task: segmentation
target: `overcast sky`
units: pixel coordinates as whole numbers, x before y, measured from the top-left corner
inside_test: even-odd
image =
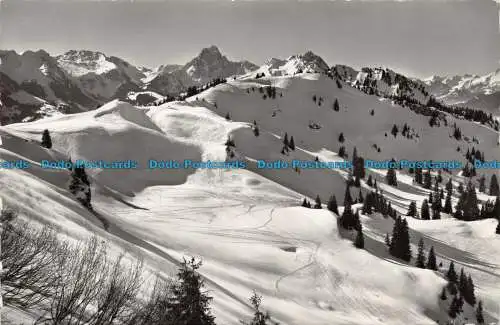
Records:
[[[374,2],[357,1],[345,2],[245,1],[204,1],[92,2],[73,1],[45,2],[4,0],[0,12],[0,48],[19,51],[42,48],[53,54],[59,54],[70,49],[90,49],[121,57],[134,64],[152,67],[162,64],[185,63],[203,48],[215,44],[232,60],[246,59],[261,65],[269,57],[285,57],[310,50],[322,56],[330,65],[340,63],[357,67],[377,65],[388,66],[407,74],[422,77],[438,74],[485,73],[500,68],[500,46],[498,5],[490,0],[452,1]]]

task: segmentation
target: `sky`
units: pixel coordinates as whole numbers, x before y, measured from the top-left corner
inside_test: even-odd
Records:
[[[468,73],[481,74],[491,72],[500,67],[499,5],[490,0],[450,1],[419,0],[402,2],[384,1],[239,1],[140,1],[37,1],[3,0],[0,9],[0,48],[19,51],[43,49],[52,54],[60,54],[71,49],[99,50],[109,55],[118,56],[134,64],[153,68],[162,64],[183,64],[198,54],[203,47],[215,45],[232,60],[246,59],[259,65],[271,57],[283,58],[311,50],[322,57],[329,64],[347,64],[358,68],[364,66],[386,66],[411,76],[424,77],[436,74],[449,75]]]

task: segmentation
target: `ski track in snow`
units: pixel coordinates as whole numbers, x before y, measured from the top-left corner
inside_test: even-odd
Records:
[[[200,271],[208,286],[243,308],[243,312],[236,307],[228,313],[218,304],[215,314],[230,323],[252,309],[247,299],[252,287],[263,291],[265,307],[284,324],[303,325],[306,318],[312,324],[330,324],[332,318],[337,317],[339,324],[398,324],[416,322],[430,324],[428,316],[421,309],[432,308],[437,313],[437,307],[419,298],[425,294],[413,285],[418,282],[435,286],[436,297],[444,280],[432,272],[413,269],[387,255],[384,239],[385,232],[391,233],[393,221],[376,216],[363,216],[366,250],[356,250],[350,241],[338,237],[335,216],[326,210],[304,209],[297,206],[303,195],[277,184],[281,181],[247,171],[216,172],[200,170],[186,176],[186,180],[180,184],[145,186],[130,196],[113,187],[110,178],[97,178],[95,182],[95,221],[90,214],[64,212],[57,216],[59,221],[83,216],[100,228],[102,222],[112,241],[129,243],[160,259],[150,259],[159,265],[164,261],[176,267],[180,265],[180,256],[191,253],[202,254],[206,263]],[[33,161],[48,154],[46,150],[40,150],[37,143],[15,143],[14,135],[34,140],[44,128],[55,129],[62,127],[61,134],[55,137],[55,143],[68,152],[86,144],[60,141],[62,137],[83,132],[85,125],[101,137],[111,137],[117,132],[134,132],[141,143],[148,143],[155,136],[165,136],[164,141],[177,146],[174,154],[183,157],[185,148],[196,148],[203,159],[225,160],[224,144],[229,133],[237,136],[237,147],[243,157],[256,158],[252,153],[253,135],[248,138],[248,122],[228,122],[208,109],[189,103],[176,102],[139,111],[115,101],[99,111],[84,113],[78,124],[73,124],[70,116],[6,128],[8,136],[1,136],[9,144],[0,151],[1,158],[19,156]],[[433,244],[439,260],[454,261],[472,273],[478,288],[491,288],[500,277],[498,264],[484,262],[491,259],[495,248],[490,247],[487,253],[465,251],[452,242],[447,242],[446,229],[432,231],[409,223],[413,250],[421,236],[427,248]],[[401,175],[401,187],[395,188],[383,184],[383,171],[373,169],[368,171],[377,177],[386,198],[402,213],[412,200],[419,202],[428,196],[429,191],[413,184],[408,177]],[[233,96],[240,96],[241,88],[254,83],[237,80],[234,85],[222,85],[197,96],[210,98],[220,92],[222,106],[226,100],[232,114],[253,114],[259,107],[253,111],[226,98],[222,88]],[[328,150],[316,139],[299,147],[289,158],[311,159],[316,155],[322,160],[340,160],[333,151]],[[35,170],[32,174],[51,185],[46,195],[54,200],[44,205],[65,201],[51,193],[56,187],[60,193],[67,194],[64,188],[67,175],[59,172]],[[281,144],[280,128],[270,124],[262,126],[260,141],[270,141],[258,149],[272,157],[277,144]],[[310,80],[294,79],[290,87],[308,87],[319,78],[310,75]],[[327,172],[337,183],[347,177],[347,171],[332,170]],[[29,183],[25,178],[28,172],[19,172],[19,179],[26,182],[8,193],[16,198],[13,190]],[[353,90],[346,86],[341,95],[354,98]],[[298,188],[311,185],[300,179],[293,184]],[[287,105],[281,104],[280,115],[286,120]],[[486,296],[489,308],[498,291]],[[406,285],[416,292],[400,292],[400,287]],[[363,97],[362,107],[375,105]],[[63,153],[52,150],[53,157],[64,157]],[[332,191],[344,191],[343,182]],[[93,229],[79,222],[80,229]],[[384,300],[395,299],[391,305],[386,305]],[[93,149],[102,150],[97,141]],[[293,253],[282,249],[292,246]],[[295,313],[292,306],[304,311]],[[362,181],[363,190],[370,190]]]

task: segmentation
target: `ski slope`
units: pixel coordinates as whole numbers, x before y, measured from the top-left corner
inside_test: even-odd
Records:
[[[204,264],[201,271],[214,298],[214,312],[218,324],[237,324],[252,317],[248,298],[254,289],[263,295],[263,308],[282,324],[296,325],[345,324],[433,324],[446,321],[446,310],[438,296],[446,281],[440,273],[416,268],[391,258],[384,247],[384,235],[392,230],[392,220],[375,215],[362,217],[366,239],[366,250],[358,250],[337,226],[336,215],[326,210],[307,209],[298,206],[304,196],[320,195],[324,202],[333,192],[342,203],[346,173],[341,170],[310,170],[299,173],[287,170],[214,170],[200,169],[150,170],[146,168],[148,159],[226,160],[225,142],[229,134],[234,137],[238,158],[251,162],[257,159],[280,159],[281,139],[285,132],[294,136],[297,149],[281,159],[337,160],[338,134],[344,132],[348,154],[355,145],[360,155],[374,159],[390,158],[427,159],[460,159],[456,141],[449,138],[447,128],[429,128],[427,119],[406,109],[364,94],[348,86],[338,89],[333,81],[320,75],[306,74],[301,76],[235,80],[208,90],[185,102],[174,102],[155,107],[138,108],[115,100],[94,111],[1,127],[0,160],[26,159],[35,165],[28,170],[3,170],[0,174],[0,194],[7,205],[17,207],[22,217],[53,225],[63,233],[75,239],[82,239],[94,233],[109,241],[116,251],[124,250],[132,255],[143,256],[148,269],[172,276],[184,255],[202,256]],[[496,221],[488,220],[467,224],[450,219],[427,222],[409,219],[412,242],[423,236],[427,246],[434,245],[439,258],[446,265],[450,259],[467,268],[478,287],[477,295],[484,300],[488,320],[495,321],[495,303],[500,297],[497,283],[500,276],[500,266],[493,263],[500,252],[499,238],[493,234]],[[69,159],[138,160],[141,167],[135,170],[87,170],[92,179],[92,201],[96,214],[88,212],[68,192],[69,171],[41,169],[36,163],[44,159]],[[383,185],[383,176],[374,171],[368,171],[378,178],[386,196],[394,204],[398,199],[402,213],[411,200],[422,201],[428,193],[401,175],[402,185],[396,189]],[[498,133],[465,121],[456,121],[464,133],[479,137],[481,151],[487,151],[487,159],[499,156],[494,149]],[[406,121],[422,135],[419,141],[392,137],[389,130],[395,122],[401,126]],[[261,84],[277,85],[279,100],[263,99],[260,93],[246,90]],[[44,129],[50,130],[54,147],[50,150],[40,147],[38,142]],[[262,134],[256,138],[249,127],[253,120],[257,121]],[[321,123],[322,129],[313,131],[308,127],[309,120]],[[332,110],[333,98],[338,98],[341,105],[340,113]],[[321,107],[311,101],[314,94],[325,98]],[[374,152],[371,145],[374,141],[383,148],[382,153]],[[370,108],[375,109],[375,116],[369,117]],[[110,227],[104,229],[102,220],[106,220]],[[223,118],[229,111],[232,121]]]

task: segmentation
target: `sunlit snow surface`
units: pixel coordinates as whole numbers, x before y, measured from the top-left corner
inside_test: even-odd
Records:
[[[81,239],[94,232],[111,241],[116,252],[121,249],[143,256],[149,268],[173,275],[183,255],[202,256],[204,263],[201,271],[214,298],[214,312],[219,324],[238,324],[240,319],[248,320],[251,314],[248,298],[254,289],[263,295],[263,307],[283,324],[435,324],[434,320],[446,321],[446,308],[440,305],[438,295],[446,281],[437,273],[404,265],[388,256],[383,238],[392,228],[392,220],[376,215],[362,217],[366,239],[366,250],[356,250],[350,240],[340,238],[335,216],[325,209],[315,210],[298,207],[305,193],[312,197],[315,188],[322,188],[321,196],[325,202],[329,193],[336,193],[338,202],[342,203],[345,171],[304,171],[299,175],[292,171],[274,175],[255,170],[177,170],[151,171],[144,168],[132,171],[88,170],[93,179],[93,207],[112,224],[107,232],[103,230],[100,221],[77,203],[66,189],[70,172],[41,169],[37,165],[28,170],[3,170],[0,174],[0,192],[7,204],[17,206],[22,216],[55,226],[70,237]],[[296,137],[297,150],[287,158],[337,160],[338,132],[345,132],[349,154],[354,143],[363,155],[378,158],[370,149],[372,140],[382,146],[386,155],[417,159],[424,154],[455,157],[456,145],[448,136],[448,129],[439,128],[429,129],[427,119],[372,96],[366,96],[349,87],[338,90],[333,81],[313,74],[293,78],[278,78],[271,81],[285,94],[281,101],[263,101],[260,94],[247,94],[246,89],[271,80],[237,80],[199,94],[199,101],[175,102],[149,108],[137,108],[125,103],[114,101],[95,111],[46,119],[31,123],[9,125],[1,129],[0,158],[6,160],[25,159],[35,163],[43,159],[95,159],[114,160],[137,159],[144,163],[150,158],[163,159],[224,160],[227,135],[233,134],[240,159],[280,158],[280,137],[284,131]],[[471,273],[477,286],[477,295],[484,300],[486,309],[493,314],[500,296],[498,257],[500,253],[500,238],[494,235],[496,221],[488,220],[466,223],[443,216],[443,220],[425,222],[409,219],[413,244],[423,236],[427,246],[434,245],[439,261],[443,260],[445,268],[451,259]],[[401,185],[396,189],[384,185],[382,171],[372,171],[384,192],[396,208],[404,212],[412,199],[421,202],[428,195],[427,191],[413,185],[410,177],[398,175]],[[407,121],[424,136],[418,144],[405,139],[392,140],[383,135],[395,123]],[[463,121],[457,121],[465,133],[481,137],[483,147],[493,149],[498,135],[489,129]],[[55,150],[46,150],[37,144],[44,129],[50,129]],[[306,126],[309,119],[319,120],[324,127],[316,134]],[[255,119],[261,127],[261,136],[256,139],[248,126]],[[330,116],[332,100],[338,97],[343,111]],[[311,98],[314,93],[325,97],[324,107],[313,105]],[[223,117],[229,111],[233,120],[246,122],[227,122]],[[280,109],[279,119],[271,118],[273,109]],[[374,107],[377,112],[372,120],[367,113]]]

